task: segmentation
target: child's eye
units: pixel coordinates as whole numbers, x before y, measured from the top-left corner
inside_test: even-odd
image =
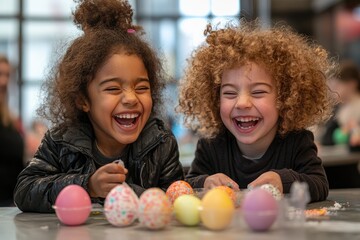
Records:
[[[228,98],[235,97],[237,96],[237,92],[233,91],[226,91],[221,94],[225,96],[226,97],[230,97]]]
[[[107,91],[112,92],[122,90],[118,87],[109,87],[104,90]]]
[[[144,93],[148,91],[149,89],[150,91],[150,87],[148,86],[138,86],[140,87],[136,87],[135,90],[137,93]]]
[[[266,91],[260,90],[256,90],[258,91],[253,91],[252,94],[253,95],[256,97],[260,97],[267,93]]]

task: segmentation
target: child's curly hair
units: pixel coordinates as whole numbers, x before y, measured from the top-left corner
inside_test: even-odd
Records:
[[[84,34],[74,40],[68,48],[65,54],[60,60],[57,66],[52,70],[51,75],[47,80],[43,86],[46,94],[44,101],[38,110],[38,114],[47,119],[56,126],[65,127],[80,122],[89,122],[87,115],[80,108],[79,110],[75,103],[79,95],[81,95],[88,99],[87,86],[94,77],[96,73],[109,58],[114,54],[120,54],[135,55],[142,59],[149,77],[154,112],[160,113],[161,95],[166,80],[164,71],[160,59],[155,52],[150,46],[142,37],[143,33],[141,27],[132,24],[132,20],[133,12],[129,3],[125,0],[76,0],[79,4],[74,13],[74,23],[85,32]]]
[[[259,21],[247,22],[241,20],[239,26],[230,23],[223,29],[213,30],[210,23],[204,33],[207,37],[206,42],[193,52],[187,69],[180,85],[179,105],[177,111],[183,113],[185,125],[197,131],[200,135],[210,138],[214,137],[225,128],[220,116],[220,90],[222,74],[225,70],[241,66],[252,61],[264,67],[273,78],[277,88],[277,106],[279,113],[279,123],[278,134],[283,135],[290,131],[295,131],[307,128],[327,119],[330,115],[335,101],[332,93],[327,85],[328,76],[336,66],[335,61],[332,61],[324,48],[309,41],[304,37],[294,32],[287,26],[278,26],[268,29],[261,29]]]

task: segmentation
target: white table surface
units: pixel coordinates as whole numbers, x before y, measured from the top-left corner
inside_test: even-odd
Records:
[[[27,213],[23,213],[15,207],[5,208],[0,208],[0,240],[22,240],[26,239],[47,240],[51,239],[62,240],[88,240],[93,239],[108,240],[119,239],[142,240],[152,240],[159,239],[170,240],[175,239],[198,240],[202,239],[207,240],[251,239],[254,240],[280,240],[284,239],[299,240],[308,239],[317,240],[324,239],[328,240],[337,239],[360,239],[360,189],[344,189],[342,190],[331,190],[327,201],[309,204],[307,208],[329,207],[330,210],[335,203],[341,204],[342,208],[329,211],[329,215],[323,218],[306,221],[302,227],[293,228],[283,227],[278,221],[268,232],[253,232],[247,226],[241,216],[241,210],[237,208],[237,214],[232,224],[226,229],[222,231],[212,231],[205,228],[201,225],[196,227],[186,227],[182,226],[174,220],[170,225],[160,231],[149,230],[137,223],[129,227],[120,228],[110,225],[102,214],[92,214],[84,225],[76,226],[66,226],[60,223],[55,214]]]

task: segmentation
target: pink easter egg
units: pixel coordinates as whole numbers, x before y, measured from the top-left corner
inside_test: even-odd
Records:
[[[260,188],[256,188],[246,193],[242,205],[242,209],[244,216],[245,221],[253,231],[265,231],[269,229],[275,221],[277,217],[278,213],[278,204],[276,199],[267,190]]]
[[[86,221],[90,214],[92,208],[91,203],[90,197],[84,188],[78,185],[68,185],[60,191],[56,199],[55,204],[53,207],[59,220],[66,225],[78,225],[82,224]]]
[[[170,223],[172,214],[172,204],[168,197],[166,196],[165,192],[158,188],[150,188],[145,191],[140,197],[139,210],[139,220],[141,224],[150,229],[162,229]]]

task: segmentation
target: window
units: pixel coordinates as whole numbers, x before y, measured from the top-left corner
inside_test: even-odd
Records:
[[[206,27],[207,23],[211,22],[215,24],[219,23],[223,24],[229,21],[239,19],[240,13],[240,0],[179,0],[175,1],[161,0],[143,1],[137,0],[136,17],[138,24],[143,26],[148,36],[156,48],[157,48],[165,55],[166,59],[168,73],[175,78],[175,82],[169,83],[166,91],[167,103],[168,114],[169,120],[172,124],[173,131],[179,141],[180,155],[180,159],[185,166],[188,166],[192,160],[196,144],[196,137],[188,130],[182,126],[182,119],[175,115],[174,108],[177,104],[177,98],[173,94],[177,86],[177,82],[181,77],[186,66],[186,60],[190,55],[193,49],[205,40],[203,33]]]

